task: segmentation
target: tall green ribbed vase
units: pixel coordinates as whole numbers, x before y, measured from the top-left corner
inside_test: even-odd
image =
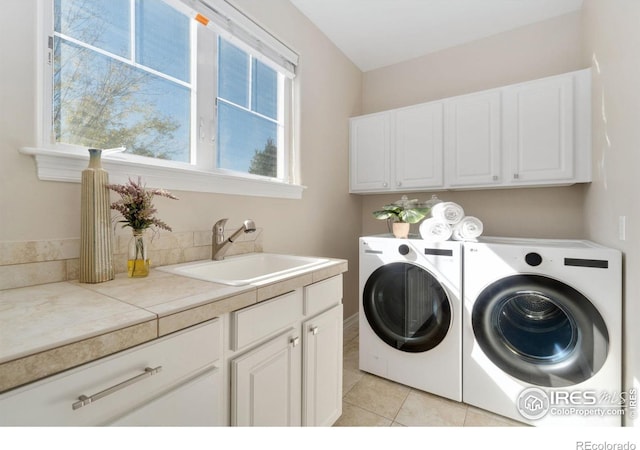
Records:
[[[105,186],[109,184],[107,171],[102,168],[101,161],[101,149],[89,149],[90,158],[88,168],[82,171],[81,188],[81,237],[79,271],[79,281],[83,283],[98,283],[114,279],[114,270],[112,257],[113,249],[113,241],[110,214],[110,200],[109,189]]]

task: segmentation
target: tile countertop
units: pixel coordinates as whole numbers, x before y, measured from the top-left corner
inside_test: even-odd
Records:
[[[76,281],[47,284],[0,291],[0,393],[13,388],[97,359],[259,302],[347,271],[347,261],[331,258],[328,262],[290,276],[253,285],[231,286],[203,281],[153,270],[147,278],[131,279],[125,274],[118,274],[114,280],[97,284],[83,284]]]

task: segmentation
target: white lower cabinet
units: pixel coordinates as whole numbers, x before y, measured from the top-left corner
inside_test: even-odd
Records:
[[[303,326],[304,333],[304,360],[303,383],[304,392],[303,413],[303,426],[330,426],[339,418],[342,412],[342,370],[343,314],[342,305],[339,305],[305,322]]]
[[[0,425],[11,426],[80,426],[117,425],[156,426],[165,425],[222,425],[223,391],[218,367],[222,365],[222,334],[221,321],[216,319],[208,322],[64,372],[0,395]]]
[[[236,358],[231,362],[231,390],[232,406],[231,410],[232,426],[299,426],[301,422],[301,349],[299,331],[292,328],[285,333],[270,340],[244,355]]]
[[[342,412],[342,276],[340,275],[232,313],[230,319],[231,326],[229,363],[230,379],[230,424],[234,426],[329,426],[339,418]],[[236,346],[241,342],[251,342],[244,348]],[[259,334],[263,337],[260,342],[255,339]],[[296,311],[297,317],[290,316],[292,311]]]
[[[204,323],[4,393],[0,395],[0,426],[268,426],[330,426],[342,413],[342,275],[338,275]]]

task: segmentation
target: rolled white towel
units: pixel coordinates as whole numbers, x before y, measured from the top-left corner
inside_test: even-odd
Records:
[[[435,218],[430,218],[423,220],[419,227],[419,231],[422,238],[427,241],[436,242],[441,242],[446,241],[451,238],[453,230],[449,224],[442,220]]]
[[[452,239],[459,241],[473,241],[482,234],[483,230],[483,223],[477,218],[473,216],[466,216],[459,222],[453,226]]]
[[[453,202],[443,202],[435,204],[431,210],[431,214],[433,218],[439,219],[451,225],[457,224],[464,216],[464,212],[463,208],[459,205]]]

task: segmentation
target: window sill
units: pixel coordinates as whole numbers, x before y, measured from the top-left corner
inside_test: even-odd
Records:
[[[234,174],[200,170],[192,167],[179,167],[164,165],[160,162],[156,164],[126,160],[113,155],[107,155],[102,158],[102,167],[109,172],[110,182],[123,184],[130,178],[135,179],[140,175],[148,186],[163,188],[168,190],[202,192],[238,195],[295,199],[301,199],[304,186],[281,182],[268,179],[238,176]],[[22,154],[33,156],[36,162],[38,179],[42,180],[79,183],[81,179],[81,172],[87,167],[89,155],[82,155],[41,148],[24,147],[19,150]]]

